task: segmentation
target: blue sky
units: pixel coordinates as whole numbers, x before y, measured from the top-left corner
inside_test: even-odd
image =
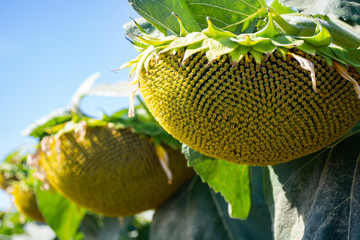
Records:
[[[12,0],[10,1],[0,1],[0,130],[0,161],[13,151],[22,146],[33,146],[36,142],[32,139],[21,135],[24,128],[34,121],[57,109],[67,107],[73,94],[82,81],[95,72],[100,72],[101,76],[97,83],[111,83],[128,79],[128,70],[117,72],[110,71],[117,68],[127,61],[136,57],[137,52],[125,38],[122,25],[130,20],[129,15],[135,19],[138,15],[125,0],[112,0],[102,1],[94,0],[60,1],[38,0]],[[82,110],[87,113],[98,116],[101,110],[110,113],[128,106],[128,98],[86,97],[81,104]],[[0,210],[9,204],[7,196],[0,191]]]

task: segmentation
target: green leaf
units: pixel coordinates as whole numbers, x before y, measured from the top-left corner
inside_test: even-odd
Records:
[[[149,221],[139,221],[138,217],[134,216],[122,218],[109,217],[105,217],[91,213],[87,213],[81,223],[80,230],[84,235],[86,240],[148,240],[149,230]]]
[[[9,236],[17,234],[21,234],[25,233],[23,228],[25,223],[21,223],[20,217],[20,213],[18,212],[0,212],[0,239],[4,239],[4,240],[8,239],[12,239],[11,237],[7,237]]]
[[[269,167],[268,175],[265,189],[267,189],[267,198],[272,215],[274,226],[275,239],[360,239],[360,230],[359,226],[360,216],[360,163],[360,138],[359,129],[355,130],[343,140],[331,146],[311,155],[286,163]]]
[[[169,51],[175,49],[185,47],[189,45],[190,44],[195,44],[203,41],[206,37],[202,34],[198,32],[194,32],[187,35],[187,36],[183,38],[179,38],[170,43],[170,44],[167,48],[163,49],[160,53]]]
[[[313,35],[317,25],[316,21],[320,22],[322,26],[329,30],[334,44],[345,47],[357,48],[360,44],[360,36],[357,32],[353,27],[338,19],[334,16],[321,16],[323,15],[308,16],[301,14],[287,14],[283,15],[282,14],[280,19],[278,15],[274,15],[275,20],[288,34],[295,35],[309,36]]]
[[[192,166],[204,182],[208,183],[216,192],[220,192],[231,205],[231,216],[246,220],[250,211],[251,205],[250,175],[249,166],[247,165],[240,165],[222,160],[219,160],[203,155],[187,146],[183,144],[182,151],[189,163],[189,166]]]
[[[246,221],[231,218],[228,213],[228,205],[221,195],[217,194],[197,177],[193,178],[190,182],[185,185],[169,200],[165,203],[155,212],[151,226],[150,233],[150,239],[155,240],[169,240],[230,240],[240,239],[247,240],[272,240],[271,222],[269,213],[262,192],[262,169],[258,168],[254,173],[254,183],[253,187],[254,191],[254,202],[249,217]]]
[[[180,26],[176,18],[172,13],[173,12],[177,14],[185,26],[186,30],[190,32],[199,31],[201,30],[197,23],[191,14],[185,0],[177,0],[173,1],[169,0],[162,1],[156,0],[128,0],[131,6],[143,17],[152,24],[166,36],[169,31],[171,34],[180,34]]]
[[[278,2],[280,1],[276,0],[270,5],[273,9],[275,9],[278,14],[283,14],[294,13],[297,12],[292,9],[293,8],[287,7],[285,6]]]
[[[143,36],[145,31],[147,35],[158,38],[163,38],[164,34],[162,33],[157,29],[150,23],[143,18],[138,18],[136,19],[131,21],[123,25],[123,27],[125,31],[125,33],[129,40],[133,41],[137,41],[136,35],[137,36]]]
[[[104,239],[109,240],[118,240],[120,236],[121,225],[118,218],[103,217],[93,214],[86,214],[81,224],[80,229],[84,235],[86,240],[100,240]],[[127,228],[130,223],[132,222],[132,218],[125,218],[124,221],[123,228]]]
[[[51,113],[47,116],[36,121],[30,125],[24,130],[22,134],[32,136],[36,138],[42,138],[47,135],[48,135],[47,129],[71,120],[72,118],[72,113],[67,109],[60,109]]]
[[[318,47],[321,46],[328,46],[332,41],[331,35],[327,29],[321,26],[321,24],[317,24],[316,30],[317,34],[313,36],[300,38],[314,46]]]
[[[197,0],[187,0],[188,5],[193,17],[194,17],[202,29],[206,29],[207,25],[206,17],[209,17],[212,23],[218,27],[225,30],[230,31],[237,34],[243,31],[248,27],[249,21],[256,17],[262,17],[266,15],[266,1],[262,0],[251,0],[229,1],[207,0],[203,1]]]
[[[296,9],[303,10],[303,13],[308,14],[319,14],[326,15],[330,14],[335,15],[339,17],[342,17],[347,20],[351,20],[359,24],[360,24],[360,14],[359,16],[360,9],[360,5],[359,1],[353,0],[280,0],[280,2],[289,7],[295,7]]]
[[[47,191],[41,190],[40,184],[37,184],[36,190],[36,194],[39,208],[43,215],[47,223],[54,231],[58,237],[62,240],[70,240],[75,238],[77,234],[78,229],[85,214],[85,210],[74,203],[70,201],[55,191]]]
[[[203,1],[195,0],[167,0],[163,1],[155,0],[129,0],[132,7],[143,17],[164,33],[171,32],[169,33],[180,35],[180,30],[179,23],[172,14],[173,11],[179,18],[188,32],[199,32],[203,29],[207,28],[207,25],[206,16],[217,26],[223,29],[237,34],[253,26],[250,22],[256,18],[266,16],[266,0],[253,0],[227,1],[207,0]]]

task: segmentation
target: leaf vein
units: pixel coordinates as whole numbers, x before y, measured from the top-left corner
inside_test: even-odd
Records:
[[[210,7],[216,8],[222,10],[234,13],[245,16],[249,16],[250,15],[241,12],[226,8],[215,5],[204,3],[189,3],[189,5],[204,5]],[[256,9],[260,9],[258,8],[257,8],[248,4],[250,6]]]
[[[226,232],[231,240],[235,240],[234,236],[230,230],[230,228],[227,223],[224,217],[224,215],[213,191],[212,192],[210,188],[208,188],[208,190],[214,203],[216,210],[217,211],[223,225]]]
[[[212,16],[210,18],[217,21],[223,23],[221,24],[227,25],[227,23],[219,19]],[[209,16],[205,15],[202,15],[198,14],[193,16],[200,17],[204,17],[205,18]]]
[[[358,155],[355,166],[353,175],[353,179],[351,188],[350,197],[350,207],[349,211],[348,228],[348,234],[347,239],[350,239],[351,226],[352,212],[352,206],[353,200],[357,202],[355,198],[354,197],[354,193],[355,181],[358,168],[359,167],[360,155]]]
[[[328,150],[330,149],[326,148],[324,149],[318,154],[308,161],[303,165],[295,171],[290,175],[289,176],[284,182],[283,185],[285,186],[290,179],[304,168],[312,162],[317,159]]]
[[[334,208],[328,215],[326,218],[317,229],[317,231],[314,237],[314,239],[317,239],[318,234],[320,233],[319,231],[324,224],[325,224],[327,220],[335,210],[336,210],[340,207],[346,202],[351,199],[349,198],[347,198],[344,200],[339,204],[335,207]]]
[[[136,11],[141,12],[145,15],[152,19],[153,19],[153,21],[160,25],[166,29],[167,29],[173,33],[174,34],[178,34],[176,33],[166,25],[164,24],[160,21],[159,21],[151,15],[146,12],[137,6],[137,7]]]

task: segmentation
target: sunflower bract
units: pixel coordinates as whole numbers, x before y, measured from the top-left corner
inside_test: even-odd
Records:
[[[209,63],[204,53],[197,53],[182,63],[184,50],[180,50],[173,56],[169,53],[160,54],[158,60],[150,61],[148,73],[143,70],[140,80],[140,90],[148,107],[160,124],[175,138],[202,153],[217,158],[241,164],[260,165],[272,165],[292,160],[317,151],[334,142],[350,129],[360,117],[360,102],[354,91],[352,83],[343,78],[321,57],[293,49],[291,51],[311,61],[315,66],[317,93],[313,89],[310,73],[302,68],[296,60],[288,55],[286,59],[277,51],[261,58],[261,63],[257,63],[250,54],[234,65],[228,55],[224,55]],[[350,68],[351,75],[358,81],[360,76]]]
[[[43,216],[38,207],[36,198],[35,194],[32,189],[22,187],[21,184],[15,184],[12,189],[11,193],[14,197],[14,201],[16,206],[20,213],[21,213],[30,218],[40,222],[45,222],[45,220]]]
[[[106,216],[129,216],[145,210],[156,208],[170,197],[182,184],[193,176],[193,169],[186,167],[186,161],[180,151],[176,151],[164,145],[169,156],[170,166],[173,176],[173,181],[170,185],[155,152],[154,146],[147,137],[132,133],[129,129],[117,130],[106,127],[88,127],[85,137],[81,141],[73,131],[61,135],[59,139],[49,142],[50,152],[41,152],[40,165],[45,171],[50,184],[58,191],[78,204],[96,213],[100,213]],[[60,146],[55,142],[59,141]]]

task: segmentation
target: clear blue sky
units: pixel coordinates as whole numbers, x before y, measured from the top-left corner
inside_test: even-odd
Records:
[[[136,56],[137,52],[125,38],[122,25],[130,20],[129,15],[135,19],[139,15],[132,9],[126,0],[109,0],[105,1],[91,0],[78,0],[74,1],[66,0],[59,1],[39,0],[12,0],[10,1],[0,1],[0,132],[0,162],[4,159],[6,155],[22,146],[32,146],[36,142],[32,139],[21,135],[24,128],[37,119],[47,115],[54,110],[67,107],[72,95],[82,81],[95,72],[99,71],[102,75],[97,83],[110,83],[128,79],[128,70],[117,72],[110,72]],[[86,113],[98,115],[101,109],[109,113],[128,106],[128,98],[112,98],[88,97],[83,100],[81,107]],[[9,204],[8,199],[4,193],[0,191],[0,210]]]

